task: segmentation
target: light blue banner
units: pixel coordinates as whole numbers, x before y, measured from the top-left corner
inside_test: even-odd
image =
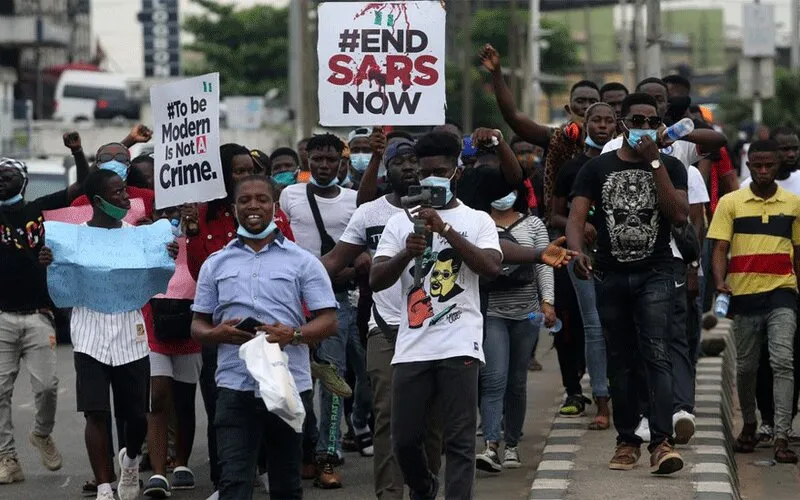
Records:
[[[151,225],[108,229],[50,221],[45,222],[46,245],[53,251],[53,263],[48,267],[47,278],[49,293],[58,308],[85,307],[104,313],[117,313],[141,309],[154,295],[165,293],[175,269],[175,263],[169,255],[166,247],[174,238],[170,221],[160,220]]]

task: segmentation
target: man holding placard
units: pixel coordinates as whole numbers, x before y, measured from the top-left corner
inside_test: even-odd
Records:
[[[71,330],[75,359],[77,407],[86,417],[86,440],[89,457],[97,483],[97,500],[114,500],[111,484],[114,469],[107,452],[109,445],[108,415],[111,411],[109,387],[114,391],[115,414],[125,418],[126,446],[120,453],[119,460],[122,472],[118,486],[119,500],[135,500],[139,494],[139,470],[140,452],[147,430],[146,416],[149,406],[150,369],[145,322],[140,309],[144,302],[131,310],[111,313],[102,312],[86,306],[74,307],[71,319]],[[131,205],[124,181],[111,170],[99,169],[88,176],[83,189],[93,206],[93,217],[85,226],[113,231],[130,226],[122,221]],[[46,267],[54,263],[54,252],[45,245],[39,253],[39,262]],[[174,259],[177,255],[177,244],[172,240],[163,251]],[[121,296],[126,295],[127,290],[118,290]],[[52,244],[61,243],[54,237]],[[59,258],[56,251],[56,264]]]

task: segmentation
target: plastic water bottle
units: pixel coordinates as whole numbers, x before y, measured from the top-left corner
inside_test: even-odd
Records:
[[[176,219],[171,219],[170,222],[172,226],[172,231],[173,235],[177,238],[177,237],[181,236],[182,233],[180,224],[180,220]]]
[[[730,302],[730,294],[719,294],[716,299],[714,308],[715,314],[718,318],[723,318],[727,316],[729,306]]]
[[[528,314],[528,318],[532,323],[541,325],[544,321],[544,314],[540,312],[532,312]],[[563,325],[560,319],[556,318],[555,324],[551,327],[549,331],[552,336],[557,333],[561,330]]]
[[[679,121],[666,129],[665,134],[671,141],[676,141],[689,134],[694,131],[694,121],[690,118],[684,118]]]

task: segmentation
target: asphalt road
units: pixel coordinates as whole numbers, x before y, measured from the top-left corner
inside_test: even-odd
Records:
[[[28,442],[27,435],[33,425],[34,406],[28,374],[24,368],[20,370],[12,403],[17,451],[26,477],[26,482],[0,486],[0,498],[5,500],[30,499],[57,499],[80,498],[82,484],[92,477],[83,439],[84,421],[82,415],[76,412],[75,393],[75,378],[71,348],[63,345],[58,347],[59,403],[54,438],[62,453],[64,460],[64,467],[56,472],[48,472],[40,463],[38,453]],[[553,400],[561,391],[560,376],[554,351],[550,350],[550,338],[544,333],[540,341],[539,358],[544,367],[544,371],[529,374],[528,399],[528,415],[520,448],[523,465],[522,469],[505,471],[495,477],[479,471],[476,483],[476,498],[495,499],[526,499],[553,414]],[[312,481],[304,481],[306,499],[356,500],[374,498],[372,480],[372,460],[351,453],[346,455],[346,464],[339,469],[344,482],[344,489],[325,491],[313,488]],[[194,450],[189,462],[197,481],[197,488],[192,491],[173,492],[173,499],[206,499],[213,491],[208,475],[207,447],[205,438],[206,418],[198,392],[197,401],[197,431]],[[254,498],[268,498],[262,489],[256,489]]]

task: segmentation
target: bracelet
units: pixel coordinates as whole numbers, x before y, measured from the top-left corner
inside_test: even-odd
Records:
[[[499,141],[504,141],[504,137],[502,131],[498,129],[494,129],[493,131],[499,136]]]
[[[449,223],[445,223],[445,224],[441,232],[440,233],[441,236],[445,236],[449,231],[452,227]]]

